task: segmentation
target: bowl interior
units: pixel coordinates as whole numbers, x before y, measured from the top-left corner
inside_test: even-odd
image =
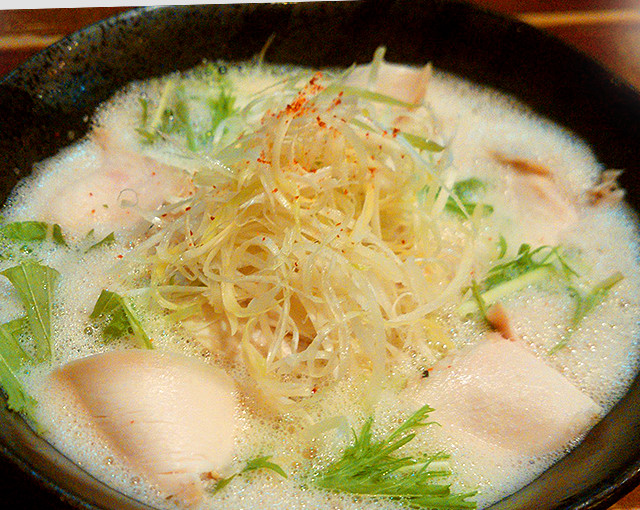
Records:
[[[465,3],[433,0],[363,0],[358,2],[152,7],[133,10],[90,27],[45,50],[0,82],[0,198],[4,201],[19,179],[30,172],[33,164],[85,134],[91,114],[97,106],[125,83],[195,66],[203,60],[243,61],[258,53],[271,35],[275,36],[266,56],[267,61],[322,67],[368,62],[377,46],[386,45],[388,61],[421,64],[430,61],[438,68],[511,94],[541,114],[572,130],[590,144],[599,160],[608,167],[626,170],[621,180],[633,208],[640,211],[637,149],[640,145],[640,99],[635,91],[576,51],[526,25],[473,8]],[[640,386],[637,379],[626,396],[575,450],[525,488],[491,507],[495,510],[604,508],[636,485],[640,466]],[[109,489],[73,465],[25,427],[24,422],[4,409],[0,411],[0,444],[6,457],[30,474],[25,482],[27,488],[34,478],[65,500],[64,506],[126,510],[145,507]],[[52,494],[49,508],[57,508],[55,498]]]

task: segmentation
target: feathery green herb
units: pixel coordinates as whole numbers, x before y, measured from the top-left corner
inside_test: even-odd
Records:
[[[354,443],[346,448],[340,459],[323,469],[312,481],[314,485],[327,490],[392,499],[412,508],[429,509],[456,509],[475,508],[477,503],[469,500],[476,492],[452,493],[449,484],[437,483],[432,479],[448,477],[452,472],[436,464],[448,457],[440,454],[418,458],[403,455],[398,451],[414,438],[416,429],[429,425],[428,414],[434,410],[425,405],[382,440],[374,440],[372,431],[373,419],[367,419],[359,434],[354,433]]]
[[[588,293],[584,294],[575,286],[570,289],[574,298],[576,303],[576,307],[570,323],[560,341],[550,350],[550,354],[554,354],[567,345],[571,335],[578,327],[584,318],[596,307],[602,303],[612,288],[621,281],[625,277],[619,272],[617,272],[594,285]]]
[[[526,273],[545,266],[551,267],[557,270],[567,278],[577,276],[577,274],[566,261],[560,251],[560,247],[542,246],[532,250],[530,244],[522,244],[519,248],[516,257],[509,261],[495,266],[490,269],[487,276],[482,283],[483,291],[489,290],[508,281],[514,280]]]
[[[219,480],[213,488],[212,493],[216,493],[228,485],[235,477],[244,473],[261,469],[268,469],[287,479],[287,475],[283,469],[278,465],[270,461],[271,456],[263,456],[247,461],[245,467],[241,470],[228,477]]]
[[[578,276],[562,255],[559,247],[543,246],[534,249],[528,244],[522,244],[514,258],[506,262],[496,265],[489,270],[486,277],[477,285],[476,289],[472,289],[472,299],[463,303],[457,310],[462,316],[472,313],[478,309],[479,296],[487,307],[495,303],[500,299],[529,285],[542,281],[550,276],[557,275],[568,280]],[[501,251],[506,251],[501,243]]]
[[[114,292],[103,290],[98,299],[90,316],[91,319],[103,319],[106,321],[103,328],[103,338],[107,341],[111,341],[131,335],[144,347],[150,349],[152,348],[151,342],[128,302],[124,297]]]

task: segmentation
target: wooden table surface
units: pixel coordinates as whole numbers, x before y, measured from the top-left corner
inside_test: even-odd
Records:
[[[516,17],[564,40],[595,59],[640,91],[640,2],[636,0],[474,0],[473,3],[494,11]],[[79,28],[127,9],[126,7],[102,7],[98,8],[1,10],[0,11],[0,76],[9,72],[36,52]],[[640,510],[640,487],[612,506],[609,510]],[[58,509],[56,505],[45,508]],[[20,508],[30,508],[20,504]]]

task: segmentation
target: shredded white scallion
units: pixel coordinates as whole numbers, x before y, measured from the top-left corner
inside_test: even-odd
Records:
[[[396,357],[414,354],[431,364],[452,347],[438,327],[437,312],[454,301],[456,293],[469,283],[474,237],[473,218],[453,219],[441,214],[451,188],[441,178],[448,161],[446,155],[411,146],[402,132],[437,133],[426,105],[408,105],[378,92],[349,85],[345,77],[316,74],[308,78],[303,88],[294,87],[298,80],[287,80],[254,97],[217,128],[213,145],[231,130],[236,136],[226,147],[192,157],[203,162],[194,176],[195,194],[189,199],[165,208],[155,230],[138,248],[138,258],[150,264],[152,294],[158,305],[171,312],[171,316],[225,333],[208,345],[230,361],[243,364],[259,389],[279,406],[288,406],[314,393],[322,384],[340,377],[356,366],[372,374],[383,372]],[[457,234],[442,237],[442,221]]]

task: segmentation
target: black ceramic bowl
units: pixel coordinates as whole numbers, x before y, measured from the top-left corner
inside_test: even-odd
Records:
[[[640,211],[638,176],[640,166],[640,99],[635,91],[574,50],[524,24],[482,12],[463,3],[434,0],[365,0],[358,2],[163,7],[134,10],[84,29],[47,49],[9,75],[0,84],[0,196],[3,201],[20,177],[28,174],[34,162],[51,155],[86,132],[87,120],[96,106],[127,82],[194,66],[204,59],[244,60],[256,54],[272,34],[276,36],[267,54],[267,61],[320,66],[342,66],[368,61],[378,45],[387,45],[387,60],[410,63],[432,62],[438,67],[511,94],[538,112],[575,132],[592,146],[599,160],[609,167],[626,170],[622,180],[632,206]],[[637,379],[626,396],[574,451],[525,488],[491,507],[495,510],[604,509],[640,482],[640,383]],[[2,408],[0,412],[0,446],[5,457],[0,466],[0,500],[6,508],[68,509],[74,508],[122,510],[146,508],[91,478],[31,432],[20,418]]]

